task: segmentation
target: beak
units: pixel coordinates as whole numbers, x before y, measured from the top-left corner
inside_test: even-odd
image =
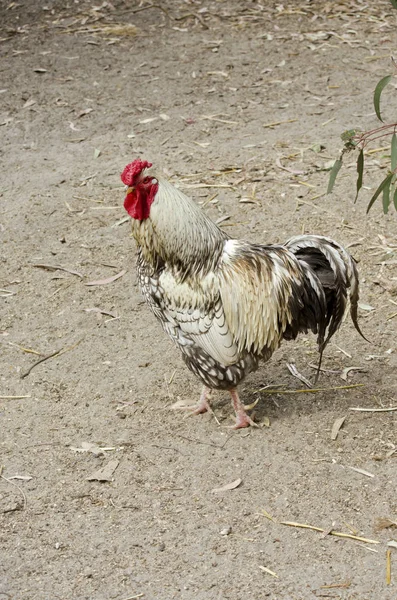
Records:
[[[126,186],[126,193],[128,194],[133,193],[131,192],[135,189],[134,188],[130,186]]]

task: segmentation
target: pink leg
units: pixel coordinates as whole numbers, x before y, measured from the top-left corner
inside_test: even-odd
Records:
[[[258,425],[248,416],[244,407],[239,398],[236,388],[230,390],[230,394],[232,399],[233,406],[236,414],[236,424],[231,428],[236,429],[247,427],[251,425],[252,426],[257,427]]]
[[[192,415],[196,415],[207,412],[207,411],[212,412],[209,402],[211,393],[211,389],[207,386],[203,386],[202,392],[200,396],[199,402],[195,405],[181,405],[172,407],[181,410],[192,410]]]
[[[210,411],[211,413],[211,408],[209,402],[211,394],[211,389],[206,386],[203,386],[202,392],[200,396],[200,399],[197,405],[194,407],[193,414],[196,415]]]

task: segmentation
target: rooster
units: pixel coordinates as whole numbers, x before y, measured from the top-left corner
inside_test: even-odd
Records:
[[[267,361],[284,340],[295,339],[299,333],[311,331],[317,335],[320,359],[327,344],[342,322],[349,294],[351,318],[356,329],[362,335],[357,322],[358,288],[358,274],[354,260],[344,248],[329,238],[313,235],[295,236],[282,245],[264,245],[231,238],[208,217],[196,203],[151,169],[151,163],[137,159],[125,167],[121,177],[128,190],[123,205],[132,219],[132,232],[138,246],[137,268],[140,285],[147,304],[181,352],[186,365],[205,384],[199,402],[194,408],[194,415],[210,410],[209,400],[212,389],[229,390],[236,415],[235,429],[254,425],[238,396],[237,387],[247,374],[257,369],[260,360]]]

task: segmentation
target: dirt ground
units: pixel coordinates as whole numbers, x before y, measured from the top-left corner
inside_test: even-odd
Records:
[[[288,2],[189,0],[154,4],[122,1],[16,2],[1,2],[0,63],[1,206],[0,329],[0,600],[172,600],[312,599],[391,600],[397,598],[397,550],[389,548],[392,572],[387,584],[387,545],[397,534],[388,520],[397,522],[396,469],[396,412],[356,412],[351,407],[382,408],[396,406],[396,361],[397,229],[395,213],[384,216],[378,204],[367,218],[365,206],[388,164],[387,151],[370,153],[363,197],[354,206],[355,158],[349,156],[332,196],[325,196],[329,165],[341,148],[340,133],[349,127],[376,127],[372,98],[375,82],[391,71],[390,58],[397,44],[396,13],[388,2],[299,0]],[[304,336],[282,348],[240,387],[246,405],[260,398],[254,413],[260,428],[230,431],[232,409],[227,392],[215,394],[214,414],[192,417],[170,408],[176,401],[193,402],[201,389],[142,301],[135,276],[135,249],[123,208],[124,188],[119,178],[124,165],[139,156],[153,162],[193,197],[234,236],[275,243],[303,231],[330,235],[350,248],[359,263],[361,278],[361,324],[372,345],[360,339],[348,318],[327,349],[317,393],[291,393],[306,388],[287,368],[288,362],[313,381],[317,356],[314,337]],[[397,98],[392,85],[383,95],[384,116],[392,120]],[[314,525],[324,532],[284,525],[284,521]],[[335,440],[331,434],[336,419],[346,418]],[[266,393],[263,386],[280,387],[290,393]],[[214,490],[242,479],[236,489]],[[330,535],[331,531],[349,534],[351,539]]]

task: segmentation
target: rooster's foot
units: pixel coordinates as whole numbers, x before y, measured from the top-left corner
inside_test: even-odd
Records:
[[[232,389],[230,392],[234,409],[236,414],[236,421],[235,425],[230,428],[235,429],[244,428],[249,426],[258,427],[258,426],[248,415],[243,405],[240,400],[236,389]]]
[[[236,421],[235,425],[234,425],[229,428],[236,430],[242,428],[248,427],[249,426],[258,427],[258,426],[247,414],[244,409],[244,411],[236,413]]]
[[[211,389],[205,386],[204,386],[198,403],[194,405],[177,406],[176,408],[182,410],[190,410],[192,415],[196,415],[204,413],[208,411],[212,412],[209,402],[211,391]]]
[[[197,405],[193,407],[193,415],[196,415],[207,412],[207,411],[212,412],[212,410],[210,406],[209,401],[211,393],[211,389],[205,386],[204,386],[201,394],[200,399]]]

